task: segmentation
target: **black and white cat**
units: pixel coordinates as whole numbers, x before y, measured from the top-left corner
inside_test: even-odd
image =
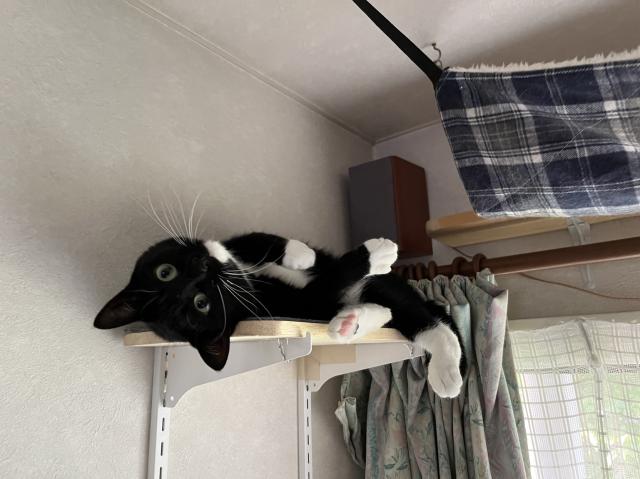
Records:
[[[170,340],[186,340],[197,349],[205,362],[217,371],[224,367],[229,353],[230,337],[239,321],[251,317],[267,316],[299,318],[327,321],[331,337],[343,343],[361,337],[385,325],[395,328],[420,347],[431,353],[428,369],[428,382],[440,397],[457,397],[462,385],[461,369],[464,365],[458,331],[444,309],[432,301],[427,301],[402,279],[390,273],[392,264],[397,260],[397,245],[388,239],[372,239],[340,257],[335,257],[321,250],[311,248],[302,242],[264,233],[250,233],[221,242],[213,241],[168,239],[154,245],[141,255],[136,264],[129,284],[103,307],[95,319],[95,328],[106,329],[122,326],[138,320],[144,321],[159,335]]]

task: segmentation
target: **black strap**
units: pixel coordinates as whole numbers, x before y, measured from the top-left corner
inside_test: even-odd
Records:
[[[366,0],[353,0],[353,2],[401,49],[429,78],[435,87],[443,71],[410,40]]]

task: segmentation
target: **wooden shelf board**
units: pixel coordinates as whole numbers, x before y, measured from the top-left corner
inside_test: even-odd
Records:
[[[332,339],[327,335],[327,324],[291,321],[265,320],[246,320],[239,323],[231,339],[232,342],[239,341],[256,341],[275,338],[295,338],[304,337],[307,332],[311,334],[313,346],[336,345],[344,344]],[[132,331],[124,335],[124,346],[139,347],[181,346],[189,343],[168,341],[158,336],[153,331]],[[360,344],[409,342],[397,330],[389,328],[383,328],[348,344]]]
[[[538,234],[566,229],[568,225],[567,218],[557,217],[546,217],[516,218],[512,217],[500,218],[481,218],[471,211],[430,220],[426,224],[427,235],[447,245],[456,247],[501,240]],[[590,224],[594,224],[636,217],[640,215],[626,215],[622,216],[606,216],[584,217],[580,219]]]

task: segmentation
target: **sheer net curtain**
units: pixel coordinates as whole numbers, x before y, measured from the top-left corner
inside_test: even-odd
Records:
[[[618,316],[618,320],[579,318],[541,329],[514,331],[510,333],[515,366],[519,383],[528,444],[532,478],[556,479],[640,478],[640,324],[640,312]]]

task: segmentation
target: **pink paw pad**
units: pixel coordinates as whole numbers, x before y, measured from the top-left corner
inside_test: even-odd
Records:
[[[339,331],[338,331],[341,336],[345,337],[353,335],[357,329],[358,324],[357,321],[357,316],[353,313],[347,315],[342,321]]]

